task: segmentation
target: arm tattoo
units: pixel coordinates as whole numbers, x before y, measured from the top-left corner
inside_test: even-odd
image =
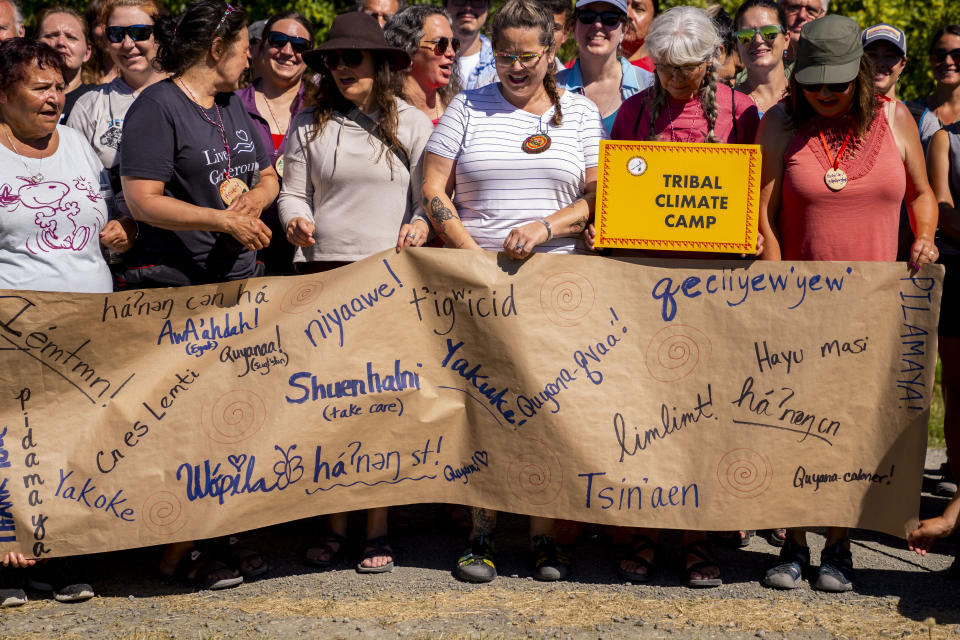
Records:
[[[434,222],[438,229],[442,231],[445,221],[452,219],[456,216],[450,209],[446,207],[442,200],[438,197],[434,197],[430,203],[429,215]]]
[[[587,217],[581,217],[571,223],[569,228],[571,232],[575,233],[579,233],[583,231],[586,227],[588,221]]]

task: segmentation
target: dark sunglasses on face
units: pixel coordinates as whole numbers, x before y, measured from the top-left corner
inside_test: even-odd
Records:
[[[435,55],[445,55],[448,46],[452,45],[452,49],[455,55],[457,53],[460,47],[460,42],[458,38],[453,38],[451,39],[445,36],[443,36],[435,40],[428,40],[424,41],[420,48],[432,49]],[[424,47],[423,44],[434,45],[431,47]]]
[[[955,63],[960,62],[960,49],[954,49],[950,50],[942,49],[935,49],[932,54],[932,56],[936,62],[940,63],[945,62],[948,56],[952,58]]]
[[[847,82],[833,83],[800,84],[803,90],[812,93],[819,93],[825,85],[831,93],[844,93],[850,85],[852,81]]]
[[[340,65],[341,61],[346,66],[350,68],[357,68],[363,63],[363,52],[360,50],[344,50],[342,51],[332,51],[323,54],[321,58],[324,65],[331,70],[335,69]]]
[[[781,33],[781,29],[780,25],[765,25],[757,28],[747,28],[739,30],[735,33],[737,40],[742,44],[748,44],[753,41],[758,32],[762,39],[768,43],[773,41]]]
[[[138,42],[147,40],[151,37],[153,30],[153,25],[132,25],[128,26],[109,26],[105,27],[105,34],[109,42],[114,43],[121,43],[124,39],[126,35],[129,35],[132,41]]]
[[[612,11],[607,11],[601,12],[588,10],[579,12],[577,17],[580,23],[586,25],[592,25],[599,19],[604,26],[611,27],[615,26],[621,22],[623,14]]]
[[[301,37],[291,36],[281,32],[271,31],[267,37],[267,41],[270,47],[278,50],[283,49],[288,42],[295,54],[301,54],[309,48],[310,44],[308,40]]]

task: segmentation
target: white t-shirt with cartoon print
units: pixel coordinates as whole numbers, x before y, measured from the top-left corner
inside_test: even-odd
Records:
[[[91,146],[76,130],[58,124],[59,144],[55,154],[42,160],[19,156],[0,144],[0,289],[104,293],[113,291],[112,277],[100,250],[99,234],[108,220],[113,197],[107,174]]]

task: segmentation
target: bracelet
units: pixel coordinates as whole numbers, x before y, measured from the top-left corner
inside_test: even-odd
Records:
[[[551,224],[546,218],[539,218],[538,221],[543,224],[546,228],[548,234],[546,242],[549,242],[553,237],[553,232]]]

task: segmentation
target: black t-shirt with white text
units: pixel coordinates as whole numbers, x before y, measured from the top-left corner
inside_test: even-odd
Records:
[[[270,159],[243,104],[232,92],[216,94],[214,108],[203,109],[189,98],[178,86],[168,79],[147,87],[131,106],[124,119],[120,150],[120,175],[165,182],[164,195],[202,207],[226,209],[219,192],[219,185],[227,171],[226,151],[220,129],[201,115],[201,110],[212,123],[218,123],[218,106],[230,152],[230,174],[252,188],[259,176],[259,171],[270,166]],[[140,265],[164,264],[182,270],[194,284],[247,278],[256,275],[256,252],[248,250],[228,234],[204,231],[170,231],[141,223],[135,260]]]

